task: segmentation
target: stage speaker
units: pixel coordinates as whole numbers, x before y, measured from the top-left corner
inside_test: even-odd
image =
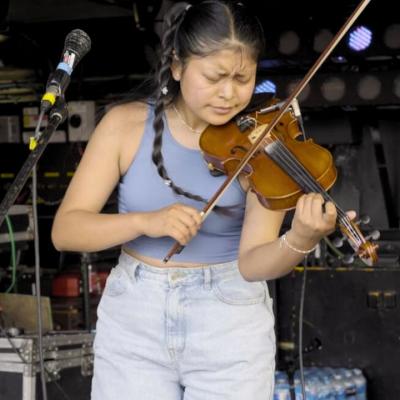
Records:
[[[68,127],[69,141],[73,142],[82,141],[87,141],[89,138],[95,127],[95,101],[72,101],[68,103]]]
[[[380,266],[373,268],[312,268],[307,271],[303,326],[303,353],[305,366],[323,366],[352,368],[357,367],[362,369],[368,380],[368,400],[398,400],[400,391],[399,369],[400,359],[400,317],[399,308],[400,268],[388,268]],[[298,352],[298,324],[300,295],[303,277],[303,270],[299,269],[286,277],[278,281],[277,302],[277,323],[279,360],[287,365],[293,362],[297,368]]]

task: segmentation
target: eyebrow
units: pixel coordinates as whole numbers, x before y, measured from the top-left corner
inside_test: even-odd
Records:
[[[240,77],[246,77],[251,73],[249,72],[237,72],[233,75],[235,76]],[[216,75],[217,74],[222,77],[225,77],[230,75],[230,73],[223,71],[216,71]]]

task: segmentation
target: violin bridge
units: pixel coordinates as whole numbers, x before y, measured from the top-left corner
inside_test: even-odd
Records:
[[[263,124],[252,130],[252,131],[248,136],[249,141],[253,144],[263,132],[264,132],[268,125],[267,124]]]

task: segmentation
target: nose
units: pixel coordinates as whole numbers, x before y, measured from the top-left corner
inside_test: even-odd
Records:
[[[233,98],[234,94],[234,86],[233,82],[229,79],[228,79],[223,82],[222,83],[219,90],[219,96],[224,99],[227,100],[229,100]]]

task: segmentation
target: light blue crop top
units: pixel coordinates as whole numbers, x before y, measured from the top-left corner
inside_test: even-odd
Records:
[[[150,104],[144,133],[138,150],[129,168],[120,181],[119,188],[118,204],[120,213],[154,211],[177,202],[192,206],[201,211],[205,204],[176,194],[164,183],[151,159],[154,135],[153,123],[154,109]],[[217,204],[221,206],[236,206],[230,208],[232,215],[223,215],[212,211],[204,221],[197,235],[188,243],[180,254],[175,254],[171,260],[186,262],[196,262],[208,264],[228,262],[237,259],[239,243],[244,215],[246,193],[242,189],[238,181],[234,181]],[[175,184],[192,193],[208,199],[213,195],[225,180],[225,176],[215,177],[211,176],[200,151],[185,147],[177,142],[171,134],[165,117],[162,149],[164,164],[169,175]],[[151,238],[147,236],[141,236],[124,244],[139,254],[163,260],[176,240],[169,237]]]

